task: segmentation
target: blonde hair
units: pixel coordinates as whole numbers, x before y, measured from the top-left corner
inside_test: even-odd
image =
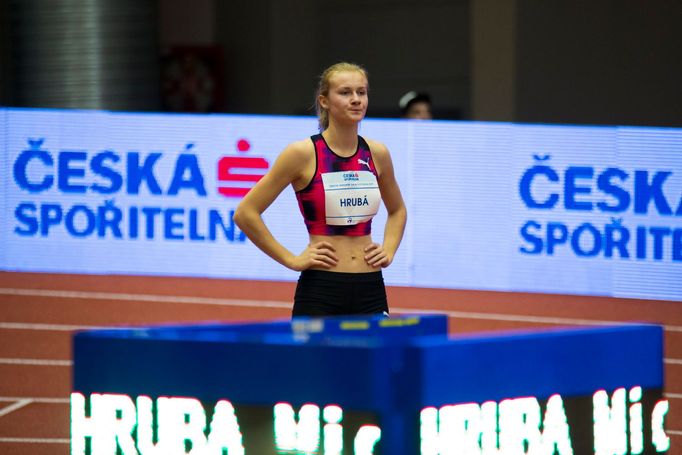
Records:
[[[329,115],[327,110],[320,105],[319,99],[320,95],[324,96],[328,96],[330,87],[330,79],[335,73],[356,71],[362,73],[367,80],[369,79],[366,69],[357,64],[346,62],[339,62],[325,69],[320,76],[315,98],[315,109],[318,117],[319,131],[322,132],[328,128],[329,124]]]

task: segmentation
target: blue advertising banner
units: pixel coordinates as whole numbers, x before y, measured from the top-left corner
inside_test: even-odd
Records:
[[[498,123],[366,119],[360,134],[387,144],[408,209],[408,227],[399,254],[384,276],[390,285],[682,300],[682,129],[666,128],[558,126]],[[0,200],[0,269],[12,271],[221,277],[239,279],[292,280],[297,276],[260,252],[232,222],[232,213],[245,193],[264,174],[287,144],[316,133],[316,119],[308,117],[225,115],[178,115],[49,110],[1,109],[0,172],[3,188]],[[301,251],[308,237],[292,190],[288,188],[263,216],[270,230],[289,250]],[[374,239],[380,242],[386,217],[383,207],[374,221]]]

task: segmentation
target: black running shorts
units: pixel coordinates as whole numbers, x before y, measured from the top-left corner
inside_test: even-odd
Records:
[[[362,273],[351,273],[316,270],[304,270],[299,277],[294,300],[292,316],[332,316],[370,314],[388,314],[388,307],[385,287],[381,271]]]

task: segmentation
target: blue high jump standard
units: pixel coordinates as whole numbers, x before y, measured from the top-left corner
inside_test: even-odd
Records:
[[[73,391],[71,399],[72,454],[324,454],[550,454],[664,454],[671,444],[664,427],[668,404],[663,398],[663,332],[660,326],[642,324],[449,336],[446,315],[405,315],[393,317],[301,318],[263,323],[175,325],[83,331],[73,337]]]

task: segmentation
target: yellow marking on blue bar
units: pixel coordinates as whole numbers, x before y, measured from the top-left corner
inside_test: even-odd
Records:
[[[419,317],[409,317],[411,318],[399,319],[384,319],[379,321],[379,327],[403,327],[417,325],[421,322]]]
[[[368,321],[344,321],[343,323],[342,321],[340,326],[342,330],[365,330],[369,329],[370,325]]]

